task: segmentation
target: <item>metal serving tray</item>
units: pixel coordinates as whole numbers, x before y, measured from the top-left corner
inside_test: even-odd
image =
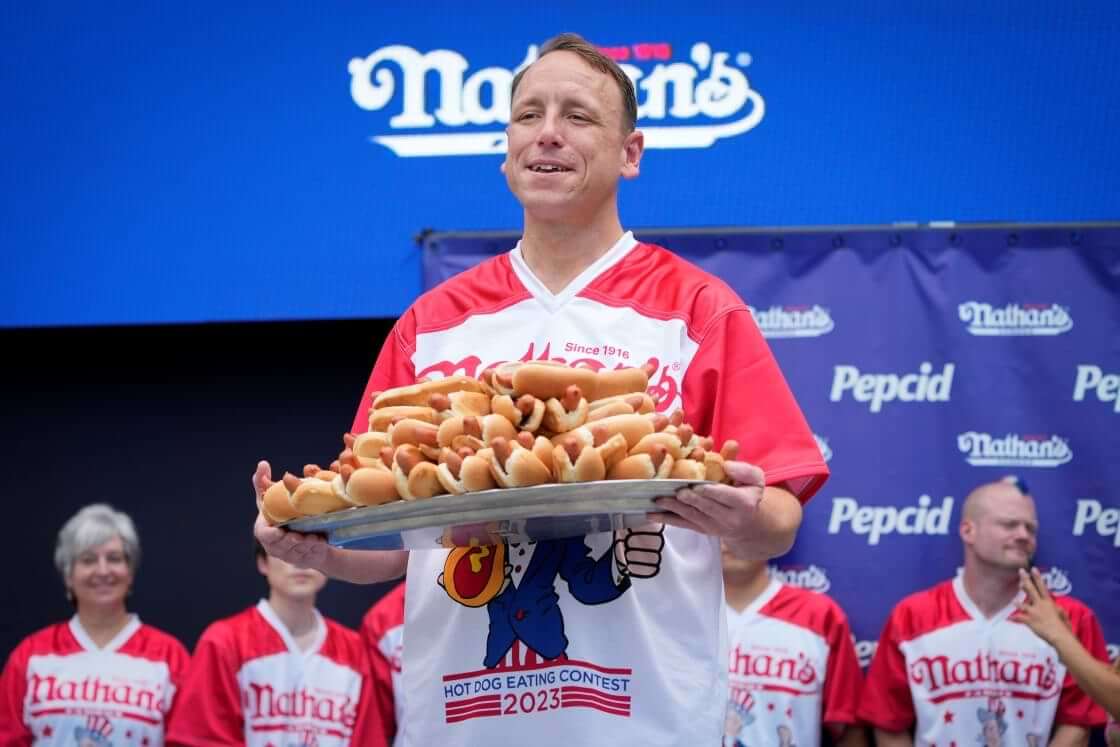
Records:
[[[284,524],[285,528],[299,532],[324,534],[332,545],[354,549],[435,549],[572,537],[638,526],[646,522],[646,513],[656,509],[653,498],[674,494],[680,488],[706,483],[700,481],[662,479],[658,480],[620,480],[562,484],[553,483],[523,488],[496,489],[458,495],[442,495],[423,500],[395,502],[378,506],[354,508],[293,520]]]

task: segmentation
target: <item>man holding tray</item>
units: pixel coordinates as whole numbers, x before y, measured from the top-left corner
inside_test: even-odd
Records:
[[[524,210],[524,235],[513,251],[485,262],[425,294],[399,319],[380,353],[355,418],[354,431],[366,430],[370,393],[412,383],[419,377],[474,375],[502,361],[548,359],[607,369],[651,364],[660,411],[683,409],[695,432],[740,442],[743,460],[726,463],[733,484],[707,485],[659,499],[650,525],[640,531],[476,549],[471,572],[503,574],[487,598],[466,600],[446,572],[466,550],[398,552],[347,551],[331,547],[321,539],[271,527],[259,517],[255,533],[271,554],[352,582],[369,583],[399,577],[408,568],[400,744],[475,745],[498,739],[521,739],[534,744],[716,744],[722,734],[727,677],[727,645],[721,580],[720,541],[744,559],[780,556],[793,544],[803,505],[829,474],[809,429],[745,303],[721,281],[657,246],[641,243],[621,227],[617,206],[618,180],[638,176],[644,141],[635,124],[637,108],[633,84],[616,64],[578,36],[564,34],[543,45],[539,58],[515,78],[504,175]],[[258,495],[271,484],[270,466],[262,461],[253,479]]]

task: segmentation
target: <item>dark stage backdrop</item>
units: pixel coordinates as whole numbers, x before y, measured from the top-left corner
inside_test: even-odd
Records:
[[[365,321],[21,330],[0,332],[0,345],[6,361],[2,375],[3,449],[9,478],[2,489],[7,571],[0,592],[0,657],[5,659],[23,635],[72,614],[52,561],[55,537],[63,522],[85,503],[104,500],[129,513],[136,522],[144,554],[130,606],[145,621],[167,630],[191,648],[207,623],[253,604],[267,589],[253,562],[251,528],[255,513],[249,478],[259,458],[269,458],[277,472],[337,455],[341,434],[351,422],[369,370],[392,321]],[[365,611],[389,586],[355,587],[332,580],[319,598],[324,614],[356,627]]]

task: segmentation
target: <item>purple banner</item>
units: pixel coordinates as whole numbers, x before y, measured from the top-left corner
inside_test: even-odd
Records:
[[[867,665],[888,611],[905,595],[953,575],[963,560],[957,529],[963,498],[976,484],[1015,474],[1035,497],[1040,522],[1038,563],[1056,593],[1075,594],[1099,615],[1113,657],[1120,648],[1120,227],[1071,225],[891,229],[635,230],[638,239],[666,246],[724,279],[750,304],[818,438],[834,476],[808,506],[796,547],[772,568],[789,582],[830,593],[849,613],[862,662]],[[424,289],[516,243],[516,233],[433,234],[424,239]]]

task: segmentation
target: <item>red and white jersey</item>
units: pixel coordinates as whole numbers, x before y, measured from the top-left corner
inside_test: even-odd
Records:
[[[1008,619],[1016,609],[1017,599],[988,619],[967,595],[961,575],[906,598],[895,607],[886,624],[869,671],[859,715],[865,721],[886,731],[906,731],[916,722],[915,745],[949,747],[983,743],[1017,745],[1045,745],[1055,723],[1097,728],[1105,723],[1105,713],[1078,688],[1061,663],[1056,651],[1025,625]],[[1093,613],[1078,601],[1067,596],[1054,599],[1068,614],[1076,636],[1095,657],[1106,658],[1102,631]]]
[[[810,747],[821,744],[821,723],[855,725],[863,680],[846,615],[829,596],[783,584],[775,579],[757,599],[741,612],[727,606],[730,650],[729,661],[730,698],[723,739],[726,746],[771,744]]]
[[[245,745],[249,747],[341,747],[352,744],[384,744],[375,714],[368,706],[368,661],[357,633],[319,615],[318,636],[306,650],[300,649],[288,630],[265,599],[258,605],[208,626],[198,643],[169,727],[168,741],[188,745]]]
[[[619,578],[612,563],[612,533],[510,548],[504,554],[511,582],[481,606],[459,604],[440,586],[446,566],[459,556],[437,549],[409,554],[406,614],[409,645],[404,647],[402,745],[472,745],[514,739],[540,746],[556,744],[714,744],[720,739],[725,712],[727,642],[718,541],[713,537],[666,526],[660,564],[653,578]],[[650,385],[662,410],[683,409],[696,432],[741,443],[741,458],[763,467],[769,482],[785,484],[805,502],[825,480],[828,472],[809,428],[745,303],[723,282],[660,247],[638,243],[628,232],[603,256],[555,295],[532,274],[518,248],[471,268],[422,296],[398,321],[382,349],[355,418],[353,430],[366,431],[371,392],[413,383],[419,376],[474,375],[503,361],[552,360],[599,370],[654,364]],[[480,547],[471,564],[491,551]]]
[[[103,747],[130,745],[156,747],[164,742],[165,722],[189,660],[185,647],[170,635],[141,623],[135,615],[112,641],[100,648],[92,641],[75,615],[70,621],[49,626],[24,639],[11,654],[0,679],[0,745],[54,745],[93,744]]]
[[[369,656],[373,682],[372,695],[388,740],[394,744],[398,725],[402,716],[403,696],[401,685],[401,662],[404,634],[405,585],[403,581],[371,607],[362,620],[360,634]]]

